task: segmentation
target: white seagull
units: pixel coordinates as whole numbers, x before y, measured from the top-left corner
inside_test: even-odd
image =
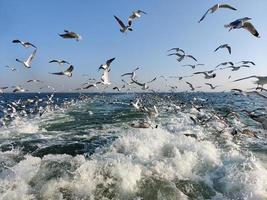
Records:
[[[70,64],[70,63],[64,60],[59,60],[55,59],[48,62],[51,63],[58,63],[60,65],[66,64]]]
[[[72,72],[74,69],[73,65],[70,65],[68,69],[62,72],[58,72],[52,73],[49,74],[58,75],[66,75],[64,76],[72,77]]]
[[[133,20],[137,19],[135,18],[140,18],[141,16],[141,14],[147,14],[147,13],[141,10],[136,10],[138,11],[133,11],[132,15],[130,16],[129,16],[128,20],[128,24],[131,24]]]
[[[128,31],[133,31],[133,29],[131,27],[132,21],[128,21],[128,25],[125,25],[118,17],[114,15],[114,17],[120,26],[121,27],[120,30],[123,34],[124,33]]]
[[[30,68],[31,68],[31,63],[33,59],[35,56],[37,50],[35,49],[30,55],[26,61],[22,61],[18,59],[16,59],[16,61],[21,63],[25,66],[23,67]]]
[[[17,39],[15,40],[13,40],[12,43],[18,43],[22,45],[23,47],[27,48],[31,46],[35,48],[38,48],[36,46],[29,42],[25,42]]]
[[[121,76],[123,77],[124,76],[129,76],[127,75],[131,76],[131,79],[134,79],[136,77],[136,73],[135,72],[141,68],[138,67],[136,68],[131,72],[122,74]]]
[[[152,79],[152,80],[145,83],[141,83],[133,79],[131,79],[133,83],[138,84],[136,85],[142,86],[142,90],[145,90],[149,88],[149,86],[147,84],[155,81],[156,79],[156,77]]]
[[[115,59],[115,58],[116,57],[112,58],[108,60],[107,60],[105,64],[101,64],[98,70],[103,69],[104,70],[109,69],[111,64]]]
[[[259,38],[260,37],[258,32],[255,28],[251,22],[248,21],[252,19],[251,18],[245,17],[246,18],[242,18],[232,22],[231,23],[224,26],[225,28],[229,28],[229,32],[230,31],[233,29],[240,29],[242,28],[248,30],[253,36],[254,34],[254,36]]]
[[[109,79],[109,69],[104,69],[101,79],[102,84],[106,85],[110,85],[111,83]]]
[[[67,39],[76,39],[76,41],[78,41],[82,40],[82,36],[74,32],[66,30],[64,30],[64,33],[58,35],[61,37]]]
[[[231,46],[228,44],[225,44],[221,45],[214,50],[214,52],[218,51],[219,49],[226,48],[228,51],[230,55],[231,53]]]
[[[225,8],[233,10],[237,10],[237,9],[227,4],[217,4],[207,10],[206,12],[199,21],[199,24],[203,19],[204,21],[204,19],[208,13],[213,13],[219,9],[220,8]]]

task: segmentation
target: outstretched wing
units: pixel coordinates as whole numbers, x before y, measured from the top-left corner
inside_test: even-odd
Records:
[[[114,17],[119,24],[124,30],[126,27],[122,21],[117,17],[114,15]]]
[[[206,12],[201,18],[198,22],[199,23],[204,20],[204,19],[211,9],[208,9]]]
[[[227,8],[233,10],[237,10],[237,9],[233,7],[228,4],[222,4],[218,6],[220,7],[218,8]]]
[[[260,37],[258,32],[255,27],[254,27],[252,23],[248,22],[244,22],[243,27],[243,28],[247,30],[253,35],[254,35],[254,36],[259,38]]]
[[[248,79],[253,78],[258,78],[258,77],[254,75],[252,76],[246,77],[232,81],[234,82],[238,82],[239,81]]]

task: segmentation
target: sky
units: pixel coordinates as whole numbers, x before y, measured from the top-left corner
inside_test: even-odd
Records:
[[[206,80],[200,75],[185,79],[196,86],[202,86],[201,91],[211,91],[203,83],[208,82],[220,86],[216,91],[222,91],[237,88],[245,89],[253,87],[253,79],[234,83],[231,81],[239,78],[252,75],[267,75],[267,25],[266,0],[244,0],[240,1],[234,0],[219,1],[203,0],[94,0],[87,1],[83,0],[48,0],[44,1],[28,0],[0,0],[0,7],[0,63],[0,86],[8,86],[21,85],[35,92],[42,85],[53,85],[61,92],[67,91],[71,88],[77,88],[88,79],[82,74],[87,74],[92,78],[100,79],[101,75],[97,68],[109,58],[117,57],[111,66],[110,79],[112,83],[108,92],[113,87],[122,85],[120,75],[140,66],[137,77],[140,82],[148,81],[161,75],[168,76],[176,76],[190,75],[195,72],[212,69],[220,63],[226,61],[237,62],[243,60],[253,60],[257,65],[250,68],[243,68],[236,72],[231,72],[230,69],[218,71],[216,79]],[[254,25],[262,37],[258,39],[245,30],[235,30],[228,32],[224,25],[243,17],[251,17]],[[182,65],[195,63],[188,59],[180,63],[176,61],[175,57],[167,57],[167,50],[174,47],[180,47],[197,58],[199,63],[205,64],[205,66],[200,66],[193,70],[189,67],[183,67]],[[121,33],[113,15],[117,16],[126,22],[128,17],[133,11],[139,9],[148,13],[133,23],[133,31],[126,34]],[[32,42],[39,48],[30,69],[26,69],[14,59],[25,59],[32,53],[32,48],[25,49],[20,45],[11,43],[15,39]],[[51,59],[64,59],[72,63],[74,67],[73,78],[50,75],[49,72],[57,72],[68,68],[48,63]],[[166,91],[170,89],[165,85],[177,86],[179,91],[187,90],[188,86],[182,81],[171,79],[166,83],[163,79],[159,79],[150,86],[158,91]],[[228,3],[235,7],[237,11],[222,9],[213,14],[208,15],[202,23],[197,22],[208,8],[217,3]],[[76,32],[84,38],[80,41],[63,39],[57,35],[65,29]],[[229,43],[232,48],[232,56],[224,50],[213,53],[219,45]],[[30,79],[40,79],[44,83],[25,83]],[[18,71],[12,72],[3,66],[7,65],[15,67]],[[95,92],[97,89],[90,89],[85,92]],[[233,76],[230,80],[226,79],[229,75]]]

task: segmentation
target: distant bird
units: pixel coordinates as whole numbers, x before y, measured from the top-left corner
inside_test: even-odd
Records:
[[[192,77],[194,75],[189,75],[191,76],[169,76],[169,78],[178,78],[179,82],[180,81],[185,78]]]
[[[251,64],[255,66],[256,64],[252,61],[241,61],[236,64],[240,63],[245,64],[243,65]]]
[[[246,65],[243,65],[239,66],[230,66],[223,68],[220,69],[224,69],[231,68],[231,71],[237,71],[241,68],[245,68],[243,67],[248,68],[251,66]]]
[[[180,62],[186,58],[190,58],[194,60],[196,63],[197,61],[197,59],[191,55],[186,55],[186,54],[178,57],[181,57],[176,60],[179,62]]]
[[[30,47],[31,46],[35,48],[38,48],[36,46],[29,42],[25,42],[20,40],[15,39],[17,40],[13,40],[12,43],[18,43],[25,47],[26,48]]]
[[[232,82],[237,82],[243,80],[250,79],[251,78],[255,78],[259,80],[255,81],[255,84],[259,85],[257,86],[262,86],[263,87],[266,83],[267,85],[267,76],[258,76],[252,75],[254,76],[250,76],[235,80]]]
[[[28,91],[27,89],[23,88],[20,86],[14,86],[15,90],[14,88],[13,93],[19,92],[23,92]]]
[[[201,86],[195,87],[189,82],[186,82],[187,86],[188,84],[191,90],[192,91],[193,91],[197,88],[201,88],[199,87]]]
[[[3,94],[5,89],[9,88],[7,87],[0,87],[0,93]]]
[[[16,61],[21,63],[25,66],[23,67],[30,68],[31,68],[31,63],[33,59],[35,56],[37,50],[35,49],[33,52],[33,54],[32,52],[26,61],[22,61],[18,59],[16,59]]]
[[[124,76],[129,76],[127,75],[131,76],[131,79],[134,79],[136,75],[135,71],[136,72],[138,69],[139,71],[139,67],[138,67],[131,72],[122,74],[121,76],[123,77]]]
[[[66,75],[64,76],[72,77],[72,72],[74,69],[73,65],[70,65],[68,69],[62,72],[58,72],[52,73],[49,74],[58,75]]]
[[[90,84],[85,87],[82,88],[84,89],[88,89],[92,87],[96,87],[97,89],[97,85],[102,83],[100,82],[95,82],[97,83]]]
[[[204,64],[196,64],[194,65],[188,64],[186,65],[181,65],[184,66],[188,66],[192,68],[193,69],[195,69],[197,65],[198,66],[204,66]]]
[[[232,22],[231,23],[224,26],[225,28],[229,28],[229,32],[230,31],[233,29],[238,29],[242,28],[248,30],[253,36],[254,34],[254,36],[259,38],[260,37],[258,32],[255,28],[251,22],[248,21],[252,19],[251,18],[245,17],[246,18],[242,18]]]
[[[221,45],[214,50],[214,52],[218,51],[219,49],[226,48],[228,51],[230,55],[231,53],[231,49],[230,45],[226,44],[222,44],[224,45]]]
[[[207,11],[201,18],[198,22],[199,24],[204,18],[205,20],[206,15],[209,13],[213,13],[219,9],[220,8],[227,8],[233,10],[237,10],[237,9],[227,4],[217,4],[213,6],[207,10]]]
[[[106,85],[110,85],[111,83],[109,79],[109,69],[107,68],[108,69],[104,69],[103,74],[101,78],[102,84]]]
[[[217,68],[221,66],[224,66],[229,64],[229,65],[233,66],[235,64],[232,62],[225,62],[221,63],[214,68]]]
[[[125,86],[124,84],[121,88],[117,87],[117,86],[112,88],[113,90],[117,90],[118,92],[122,90],[121,89],[125,88]]]
[[[64,60],[55,60],[57,59],[49,61],[49,63],[58,63],[60,65],[66,64],[70,64],[70,63]]]
[[[120,26],[120,30],[123,34],[124,33],[128,31],[133,31],[133,29],[131,27],[132,21],[128,21],[128,25],[125,25],[118,17],[114,15],[114,17]]]
[[[185,54],[185,51],[179,48],[172,48],[168,50],[168,52],[172,51],[176,51],[176,53],[180,53],[181,52],[183,54]]]
[[[209,86],[211,86],[209,87],[213,90],[217,88],[218,87],[220,86],[213,86],[213,85],[209,83],[204,83]]]
[[[16,71],[16,68],[8,66],[5,66],[5,67],[10,69],[12,71]]]
[[[237,9],[227,4],[217,4],[207,10],[206,12],[199,21],[199,23],[204,20],[204,19],[208,13],[213,13],[219,9],[220,8],[225,8],[233,10],[237,10]]]
[[[27,83],[34,82],[42,82],[40,80],[34,79],[30,79],[32,80],[28,80]]]
[[[147,84],[155,81],[156,79],[156,77],[152,79],[152,80],[145,83],[141,83],[134,79],[131,79],[133,83],[138,84],[136,85],[142,86],[142,90],[145,90],[149,88],[149,86]]]
[[[76,39],[76,41],[78,41],[82,40],[82,39],[81,35],[78,34],[74,32],[66,30],[64,30],[64,33],[58,35],[61,37],[67,39]]]
[[[132,21],[136,19],[141,17],[141,14],[147,14],[147,13],[141,10],[136,10],[138,11],[133,11],[132,15],[130,16],[129,16],[128,20],[128,24],[132,24]]]
[[[105,64],[101,64],[99,68],[99,71],[101,69],[106,70],[104,69],[109,69],[109,68],[111,64],[115,59],[115,58],[116,57],[112,58],[108,60],[107,60]]]
[[[210,75],[206,72],[196,72],[193,74],[197,74],[195,75],[200,74],[204,74],[204,78],[207,79],[211,79],[216,77],[216,74],[214,73]]]

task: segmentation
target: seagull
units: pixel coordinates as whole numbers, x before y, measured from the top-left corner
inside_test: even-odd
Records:
[[[223,69],[232,68],[231,71],[237,71],[241,68],[245,68],[244,67],[248,68],[251,66],[246,65],[243,65],[239,66],[229,66],[224,68],[220,68]]]
[[[216,77],[216,74],[214,73],[210,75],[206,72],[196,72],[193,74],[204,74],[205,77],[203,78],[207,79],[211,79]]]
[[[5,67],[10,69],[12,71],[16,71],[16,68],[8,66],[5,66]]]
[[[204,83],[209,86],[211,86],[209,87],[213,90],[217,88],[218,87],[220,86],[213,86],[213,85],[209,83]]]
[[[193,91],[197,88],[200,88],[200,86],[195,88],[196,87],[192,87],[194,86],[189,82],[186,82],[186,84],[188,84],[191,89],[191,91]]]
[[[150,81],[145,83],[141,83],[133,79],[131,79],[133,83],[138,84],[136,85],[142,86],[142,90],[145,90],[149,88],[149,86],[147,84],[155,81],[156,79],[156,77],[154,78]]]
[[[199,24],[203,19],[204,21],[204,19],[208,13],[213,13],[219,9],[220,8],[225,8],[233,10],[237,10],[237,9],[227,4],[217,4],[207,10],[206,12],[199,21]]]
[[[23,88],[20,86],[15,86],[15,90],[14,88],[13,93],[19,92],[23,92],[28,91],[27,89]]]
[[[126,26],[119,18],[114,15],[114,17],[120,26],[121,27],[120,30],[123,34],[124,33],[127,31],[133,31],[133,29],[131,27],[132,22],[130,21],[128,21],[128,25]]]
[[[138,66],[137,68],[132,71],[133,72],[126,73],[121,75],[122,77],[125,76],[130,75],[132,80],[133,79],[134,79],[136,75],[136,73],[135,72],[140,69]]]
[[[180,62],[186,58],[186,57],[189,58],[190,58],[197,62],[197,59],[191,55],[188,55],[185,54],[185,55],[178,56],[180,55],[177,56],[181,57],[176,60],[179,62]]]
[[[214,50],[214,52],[215,52],[220,49],[223,48],[227,48],[227,49],[230,55],[231,53],[231,49],[230,45],[226,44],[222,44],[224,45],[221,45]]]
[[[97,83],[90,84],[85,87],[82,88],[84,89],[88,89],[92,87],[94,87],[98,88],[97,85],[102,83],[100,82],[95,82]]]
[[[189,75],[191,76],[169,76],[169,78],[178,78],[179,81],[183,79],[184,78],[192,77],[194,75]]]
[[[35,56],[37,50],[35,49],[33,52],[33,54],[32,52],[26,61],[22,61],[18,59],[16,59],[16,61],[21,63],[25,66],[23,67],[30,68],[31,68],[31,63],[33,59]]]
[[[108,69],[104,69],[103,74],[101,78],[102,84],[106,85],[110,85],[111,83],[109,79],[109,75],[108,72],[109,74],[109,69],[107,68]]]
[[[135,18],[140,18],[141,16],[141,14],[147,14],[147,13],[141,10],[136,10],[138,11],[133,11],[132,15],[130,16],[129,16],[128,20],[128,24],[131,24],[133,20],[137,19]]]
[[[204,66],[204,64],[196,64],[194,65],[189,64],[185,65],[181,65],[184,66],[188,66],[192,68],[193,69],[195,69],[196,66]]]
[[[221,63],[214,68],[217,68],[221,66],[224,66],[229,64],[229,65],[233,66],[235,64],[232,62],[225,62]]]
[[[31,43],[29,42],[19,41],[21,40],[15,39],[17,40],[13,40],[12,43],[18,43],[25,47],[26,48],[30,47],[31,46],[35,48],[36,50],[37,48],[37,47]]]
[[[112,58],[108,60],[107,60],[105,64],[101,64],[99,68],[99,70],[102,69],[104,70],[109,69],[109,68],[111,64],[115,59],[115,58],[116,57]]]
[[[126,87],[125,86],[124,84],[121,88],[117,87],[117,86],[112,88],[113,90],[117,90],[118,92],[122,89]]]
[[[262,86],[263,87],[266,83],[267,85],[267,76],[258,76],[252,75],[254,76],[250,76],[235,80],[232,82],[237,82],[242,80],[251,79],[249,78],[254,78],[259,79],[254,83],[257,84],[258,86]]]
[[[60,65],[66,64],[70,64],[70,63],[64,60],[55,60],[57,59],[49,61],[49,63],[58,63]]]
[[[245,65],[247,64],[251,64],[255,66],[256,64],[252,61],[241,61],[237,63],[237,64],[241,63]]]
[[[27,83],[34,82],[42,82],[40,80],[34,79],[30,79],[32,80],[28,80]]]
[[[73,65],[70,65],[68,69],[62,72],[58,72],[52,73],[49,74],[58,75],[65,75],[69,77],[72,77],[72,72],[74,69]]]
[[[248,21],[252,19],[251,18],[245,17],[246,18],[242,18],[232,22],[231,23],[224,26],[225,28],[229,28],[229,32],[230,31],[233,29],[238,29],[243,28],[247,30],[253,35],[254,35],[254,36],[259,38],[260,37],[258,32],[255,28],[251,22]]]
[[[78,41],[82,40],[82,39],[81,35],[78,34],[74,32],[66,30],[64,30],[64,33],[58,35],[61,37],[67,39],[76,39],[76,41]]]
[[[7,87],[0,87],[0,93],[3,94],[5,89],[9,88]]]
[[[141,100],[137,99],[136,102],[131,101],[130,103],[136,110],[140,110],[140,105],[139,107],[140,101]]]
[[[176,52],[177,53],[182,52],[180,53],[185,54],[185,51],[179,48],[172,48],[167,51],[169,52],[175,50]]]

